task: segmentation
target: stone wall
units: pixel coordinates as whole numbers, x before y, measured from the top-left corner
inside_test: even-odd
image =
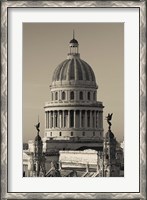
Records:
[[[97,165],[98,161],[98,156],[97,151],[93,150],[89,149],[91,150],[77,151],[60,151],[59,162],[69,163],[76,164],[74,163],[79,164],[93,164]]]

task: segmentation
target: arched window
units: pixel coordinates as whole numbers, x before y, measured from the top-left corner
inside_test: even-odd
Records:
[[[83,92],[81,91],[79,95],[80,96],[80,100],[83,100]]]
[[[90,92],[88,92],[87,95],[88,100],[90,100]]]
[[[55,100],[58,100],[58,93],[56,91],[55,96]]]
[[[62,136],[62,134],[63,133],[59,132],[59,136]]]
[[[73,90],[70,94],[70,99],[73,100],[74,98],[74,94]]]
[[[62,100],[65,100],[65,95],[66,97],[64,90],[62,93]]]

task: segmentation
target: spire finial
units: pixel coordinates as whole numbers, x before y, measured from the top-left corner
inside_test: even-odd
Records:
[[[75,39],[75,33],[73,28],[73,39]]]

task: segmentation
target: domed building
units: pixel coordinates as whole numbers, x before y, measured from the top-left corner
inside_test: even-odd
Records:
[[[104,137],[103,122],[103,103],[97,100],[97,96],[98,84],[97,86],[95,75],[90,65],[80,58],[78,41],[73,37],[69,44],[69,52],[66,60],[65,60],[55,68],[52,79],[52,82],[50,86],[51,98],[50,102],[45,103],[45,128],[44,137],[42,140],[39,134],[39,130],[40,122],[35,126],[37,130],[37,135],[34,140],[30,140],[28,144],[29,148],[23,152],[23,166],[24,176],[66,177],[113,177],[124,176],[124,163],[123,150],[119,146],[117,141],[111,129],[111,121],[113,113],[109,114],[106,118],[109,125],[108,130]]]
[[[103,144],[103,105],[101,101],[97,101],[97,94],[98,84],[97,86],[95,75],[90,65],[86,62],[80,58],[79,49],[79,44],[73,35],[73,39],[69,43],[69,52],[66,60],[65,60],[55,68],[52,79],[52,82],[50,86],[51,96],[51,102],[45,103],[45,137],[43,138],[44,146],[43,144],[44,151],[49,153],[53,152],[57,152],[60,150],[80,150],[84,149],[89,148],[95,149],[102,148]]]

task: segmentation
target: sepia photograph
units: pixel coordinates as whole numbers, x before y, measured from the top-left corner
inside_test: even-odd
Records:
[[[146,122],[146,60],[145,56],[146,50],[146,22],[146,6],[145,2],[131,1],[109,1],[104,2],[98,1],[19,1],[2,1],[1,5],[1,104],[1,195],[1,199],[142,199],[146,200]]]
[[[23,177],[107,177],[124,177],[124,146],[125,142],[124,137],[124,23],[23,23],[23,45],[22,106],[22,117],[23,121],[22,125],[23,137]]]

